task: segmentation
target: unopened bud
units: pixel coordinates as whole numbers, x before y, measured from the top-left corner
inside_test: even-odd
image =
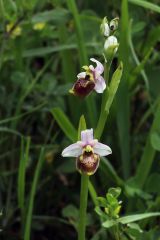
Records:
[[[118,49],[119,44],[118,43],[117,38],[115,36],[111,36],[107,38],[104,45],[104,54],[107,61],[112,59],[117,51]]]
[[[107,18],[105,16],[104,18],[101,25],[100,26],[100,30],[103,36],[108,37],[109,37],[110,33],[110,29]]]
[[[118,29],[119,19],[120,18],[113,18],[115,19],[111,20],[109,26],[111,31],[113,32],[117,30]]]

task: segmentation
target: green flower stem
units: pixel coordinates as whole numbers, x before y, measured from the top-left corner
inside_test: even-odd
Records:
[[[124,64],[120,63],[118,68],[117,69],[114,73],[111,80],[108,89],[107,87],[102,97],[102,100],[101,111],[99,119],[95,133],[95,137],[99,140],[103,132],[105,125],[109,112],[111,106],[118,88],[122,74],[123,70],[123,65]],[[110,64],[107,69],[107,65],[105,71],[109,71],[108,72],[109,75]],[[107,76],[107,73],[105,73],[105,76]]]
[[[80,203],[80,208],[79,217],[78,234],[78,240],[85,240],[85,236],[86,222],[86,212],[87,208],[88,192],[89,176],[85,174],[82,174],[81,177],[81,186]]]

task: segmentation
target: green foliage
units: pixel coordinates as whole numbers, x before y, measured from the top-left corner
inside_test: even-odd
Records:
[[[103,207],[104,209],[105,215],[106,213],[106,218],[114,222],[118,217],[119,219],[119,214],[121,207],[121,202],[118,201],[118,198],[121,192],[121,189],[119,188],[110,188],[107,193],[106,196],[106,198],[100,197],[98,197],[98,205],[99,207]],[[97,211],[99,210],[101,213],[100,209],[97,208],[96,212]]]

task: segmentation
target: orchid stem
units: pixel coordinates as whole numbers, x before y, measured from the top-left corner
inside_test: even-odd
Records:
[[[78,240],[85,240],[85,234],[86,230],[85,232],[86,226],[86,214],[87,206],[88,194],[88,190],[89,176],[85,174],[82,174],[81,177],[81,185],[80,202],[80,206],[79,217],[78,234]]]

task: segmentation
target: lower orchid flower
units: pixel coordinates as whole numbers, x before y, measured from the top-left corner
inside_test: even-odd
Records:
[[[79,173],[84,173],[88,175],[91,175],[95,173],[99,165],[100,157],[102,156],[106,156],[112,153],[112,151],[110,147],[106,145],[99,142],[98,141],[98,140],[93,138],[93,129],[89,129],[87,130],[81,131],[81,141],[77,141],[76,143],[72,144],[63,150],[62,155],[64,157],[76,157],[76,163],[77,169],[81,172]]]
[[[87,96],[90,92],[94,90],[98,93],[103,93],[106,87],[106,84],[104,78],[101,76],[104,71],[104,67],[103,66],[100,62],[93,58],[89,59],[93,62],[95,62],[97,66],[95,67],[92,65],[87,66],[83,66],[83,68],[85,71],[78,74],[77,77],[78,78],[76,82],[73,86],[69,93],[71,93],[77,96],[83,97]]]

